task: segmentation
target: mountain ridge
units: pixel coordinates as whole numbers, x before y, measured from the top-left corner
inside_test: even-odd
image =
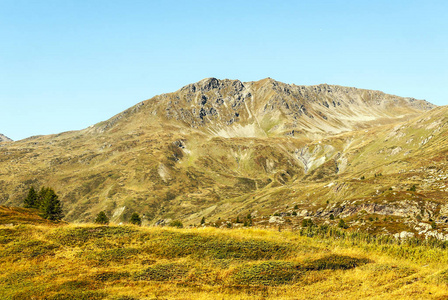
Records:
[[[406,199],[406,190],[417,184],[425,193],[415,194],[408,211],[413,220],[423,212],[419,218],[443,220],[442,208],[448,200],[448,195],[438,182],[427,182],[425,178],[432,172],[426,165],[445,171],[444,161],[440,159],[447,152],[445,140],[448,108],[431,105],[424,101],[384,94],[380,92],[325,85],[317,86],[295,86],[279,83],[271,79],[245,83],[235,80],[221,80],[210,78],[183,87],[176,92],[159,95],[139,103],[107,120],[81,130],[46,136],[40,136],[2,145],[0,151],[0,204],[19,205],[30,186],[52,186],[61,196],[68,221],[90,222],[98,212],[104,210],[114,222],[125,221],[135,211],[143,213],[143,224],[162,224],[172,219],[180,219],[187,224],[198,223],[203,217],[214,222],[227,220],[250,213],[267,222],[266,217],[275,213],[282,217],[292,213],[292,206],[300,218],[307,217],[325,220],[331,214],[352,218],[362,210],[399,217],[399,207],[392,199]]]
[[[193,128],[203,128],[207,125],[211,125],[211,133],[218,135],[237,136],[241,132],[241,136],[249,135],[253,137],[270,136],[279,136],[299,132],[306,136],[311,136],[315,134],[325,134],[327,130],[336,133],[355,129],[361,125],[365,126],[365,120],[375,121],[379,119],[383,122],[395,117],[399,114],[407,115],[431,109],[437,106],[426,101],[389,95],[382,92],[324,84],[312,86],[301,86],[285,84],[269,78],[258,81],[244,82],[237,80],[207,78],[198,82],[184,86],[175,92],[159,95],[138,104],[106,121],[105,126],[101,127],[99,131],[105,130],[126,114],[134,113],[145,107],[149,111],[148,116],[181,121]],[[334,93],[338,94],[339,99],[329,101],[329,94]],[[272,120],[272,114],[281,121],[273,125],[277,120]],[[229,127],[235,130],[229,132],[225,129]],[[339,117],[345,117],[342,122]],[[338,110],[336,114],[331,110]],[[285,94],[280,97],[279,93]]]

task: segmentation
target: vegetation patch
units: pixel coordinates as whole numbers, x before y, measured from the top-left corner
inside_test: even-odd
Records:
[[[158,264],[150,267],[135,276],[135,280],[143,280],[164,281],[178,281],[184,279],[189,271],[189,267],[184,264],[174,263],[165,263],[163,264]]]
[[[116,249],[111,249],[98,252],[90,253],[87,258],[95,261],[100,265],[108,265],[109,263],[116,262],[124,262],[127,260],[131,259],[131,258],[139,253],[139,250],[134,248],[114,248]]]
[[[103,282],[115,281],[128,278],[131,276],[129,272],[111,271],[105,271],[97,274],[92,277],[93,280]]]
[[[61,244],[65,246],[81,246],[89,241],[98,239],[103,238],[111,239],[128,238],[133,234],[137,232],[137,230],[131,227],[127,226],[101,226],[97,227],[81,227],[65,228],[61,228],[57,230],[53,233],[49,235],[49,238],[56,241]]]
[[[324,257],[310,262],[303,267],[307,270],[345,270],[354,268],[372,262],[366,258],[355,258],[347,256],[333,255],[329,255]]]
[[[45,297],[45,299],[52,300],[71,300],[75,299],[80,300],[99,300],[103,299],[107,297],[107,293],[103,292],[95,291],[73,291],[71,292],[60,292],[48,297]],[[25,298],[17,298],[20,299],[27,299]]]
[[[261,263],[245,265],[238,269],[233,276],[233,280],[238,284],[251,285],[266,285],[271,286],[285,284],[290,284],[297,281],[303,273],[297,263],[281,261],[266,261]]]
[[[28,241],[21,241],[13,243],[9,243],[3,250],[0,250],[0,257],[5,258],[10,257],[26,259],[31,259],[43,256],[50,255],[55,255],[55,250],[59,248],[59,246],[45,241],[35,240],[30,240]]]
[[[198,234],[174,232],[165,231],[156,238],[149,240],[145,248],[147,252],[156,254],[161,257],[168,258],[183,257],[191,255],[198,257],[208,257],[216,259],[237,259],[252,260],[275,259],[281,259],[286,257],[293,251],[293,247],[286,243],[281,244],[276,242],[256,239],[242,239],[240,240],[232,238],[216,236],[209,236]]]

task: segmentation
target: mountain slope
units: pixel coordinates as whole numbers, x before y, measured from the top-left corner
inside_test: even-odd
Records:
[[[83,130],[48,136],[35,137],[0,146],[0,204],[19,205],[29,186],[50,185],[61,195],[68,221],[91,221],[99,211],[104,210],[114,221],[127,220],[134,210],[144,214],[144,224],[178,218],[187,223],[198,223],[203,216],[211,221],[245,215],[250,212],[258,216],[290,213],[293,206],[299,206],[301,216],[328,216],[333,207],[333,213],[350,216],[351,212],[358,213],[351,202],[368,203],[378,198],[379,192],[389,201],[385,189],[393,186],[398,196],[415,183],[424,188],[421,179],[410,180],[409,174],[414,174],[416,168],[429,164],[439,165],[435,158],[445,155],[446,107],[437,108],[426,101],[389,95],[380,92],[328,85],[308,86],[289,85],[269,79],[243,83],[237,80],[220,80],[209,78],[184,87],[174,93],[164,94],[142,102],[110,119]],[[438,213],[445,200],[445,191],[429,183],[425,188],[429,192],[420,198],[427,204],[436,197],[436,210],[430,214]]]

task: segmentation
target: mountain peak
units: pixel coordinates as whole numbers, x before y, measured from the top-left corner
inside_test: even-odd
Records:
[[[225,87],[230,85],[237,86],[240,91],[244,86],[242,82],[238,80],[222,79],[222,80],[212,77],[208,78],[206,78],[199,81],[198,82],[187,85],[181,88],[180,91],[201,92],[207,92],[216,89],[221,89]]]

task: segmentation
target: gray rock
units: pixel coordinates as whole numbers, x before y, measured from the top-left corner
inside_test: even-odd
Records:
[[[0,134],[0,142],[9,142],[13,141],[13,140],[2,134]]]

